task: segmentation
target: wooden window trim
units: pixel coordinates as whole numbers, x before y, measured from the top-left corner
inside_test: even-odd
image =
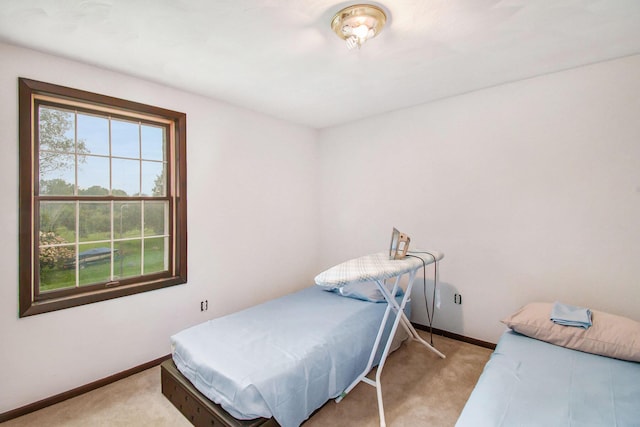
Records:
[[[187,222],[186,143],[186,114],[166,109],[94,93],[23,78],[18,78],[19,104],[19,292],[19,316],[23,317],[77,306],[181,284],[187,283]],[[169,122],[173,127],[174,146],[167,169],[171,194],[166,194],[170,199],[170,225],[173,235],[173,244],[170,248],[174,267],[170,272],[144,276],[144,280],[124,280],[117,286],[88,286],[81,291],[65,292],[53,292],[45,297],[37,295],[34,280],[35,258],[37,254],[34,235],[35,210],[34,201],[35,192],[34,173],[34,113],[35,97],[59,99],[91,106],[103,111],[117,110],[154,117]]]

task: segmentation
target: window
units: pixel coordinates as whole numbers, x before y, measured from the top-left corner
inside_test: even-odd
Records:
[[[182,113],[78,90],[19,78],[20,188],[20,242],[20,317],[81,305],[170,286],[186,282],[186,116]]]

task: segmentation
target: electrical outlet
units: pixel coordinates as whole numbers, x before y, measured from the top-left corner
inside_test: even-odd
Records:
[[[201,301],[200,306],[201,312],[209,310],[208,309],[208,300],[203,300],[205,301]]]
[[[462,304],[462,298],[461,294],[456,293],[455,295],[454,293],[454,303],[460,305]]]

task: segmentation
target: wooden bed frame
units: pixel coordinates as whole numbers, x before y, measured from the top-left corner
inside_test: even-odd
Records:
[[[280,427],[273,417],[269,419],[261,418],[250,420],[239,420],[233,417],[229,414],[219,405],[211,401],[195,388],[177,369],[172,359],[168,359],[161,364],[161,383],[162,393],[195,427]]]

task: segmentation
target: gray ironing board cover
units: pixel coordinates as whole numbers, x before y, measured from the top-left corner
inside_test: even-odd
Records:
[[[435,251],[421,251],[410,252],[412,256],[397,260],[388,259],[390,254],[383,252],[367,255],[344,262],[326,270],[315,277],[315,283],[320,286],[334,288],[342,287],[348,284],[384,280],[401,275],[414,270],[423,266],[424,259],[424,266],[440,260],[444,257],[443,253]]]

